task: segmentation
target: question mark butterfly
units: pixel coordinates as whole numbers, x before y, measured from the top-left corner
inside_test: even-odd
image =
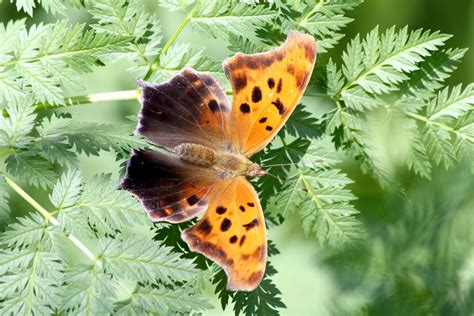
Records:
[[[228,276],[227,290],[253,291],[262,280],[265,271],[267,252],[266,229],[261,205],[253,186],[246,180],[246,176],[262,176],[267,174],[259,165],[250,161],[249,157],[263,149],[283,126],[297,105],[307,85],[315,63],[316,43],[313,37],[294,31],[290,31],[286,42],[279,47],[268,52],[249,55],[239,53],[224,62],[223,68],[232,85],[234,98],[231,107],[224,91],[217,81],[209,75],[186,68],[166,83],[154,84],[141,81],[137,83],[142,90],[142,105],[137,132],[153,144],[166,148],[167,152],[150,150],[133,152],[128,162],[126,175],[120,187],[133,193],[142,203],[152,221],[178,223],[189,220],[206,210],[205,215],[193,226],[183,231],[182,236],[192,251],[200,252],[220,265]]]

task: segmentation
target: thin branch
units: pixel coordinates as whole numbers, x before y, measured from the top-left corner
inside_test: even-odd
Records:
[[[44,217],[46,221],[51,223],[56,226],[60,225],[59,221],[50,213],[34,199],[17,184],[8,176],[2,172],[1,174],[4,178],[7,184]],[[78,239],[73,234],[69,234],[68,237],[71,241],[75,245],[89,258],[94,262],[100,263],[97,258],[87,246],[86,246]]]
[[[64,99],[64,106],[71,106],[102,102],[113,101],[138,100],[140,93],[140,89],[134,90],[127,90],[110,92],[100,93],[96,93],[87,95],[68,97]],[[45,104],[37,104],[35,108],[39,111],[48,110],[59,108],[62,106],[52,105],[47,103]]]
[[[159,55],[154,60],[152,65],[147,72],[144,77],[143,80],[148,80],[159,65],[161,55],[167,52],[167,51],[171,46],[183,30],[185,27],[193,17],[195,12],[196,12],[197,8],[200,3],[200,1],[196,1],[195,5],[193,7],[186,17],[178,27],[174,33],[167,42],[164,46]]]
[[[455,129],[447,125],[434,121],[433,121],[426,117],[410,112],[403,112],[407,115],[411,117],[424,122],[424,123],[436,126],[451,133],[455,134],[460,137],[474,143],[474,138],[466,134],[462,133]]]
[[[17,184],[7,175],[3,172],[0,171],[0,176],[3,176],[7,184],[24,199],[32,206],[45,218],[47,223],[51,223],[56,226],[60,225],[59,221],[49,212],[43,207]],[[72,234],[68,234],[68,239],[77,247],[95,264],[102,268],[102,263],[87,246],[76,237]],[[130,298],[132,294],[128,288],[118,279],[114,277],[116,283]]]

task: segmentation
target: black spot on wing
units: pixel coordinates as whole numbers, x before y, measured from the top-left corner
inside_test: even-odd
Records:
[[[220,215],[224,214],[227,210],[228,209],[223,206],[218,206],[216,209],[216,213]]]
[[[232,243],[233,244],[237,242],[238,238],[236,235],[234,235],[229,239],[230,243]]]
[[[268,131],[272,131],[273,129],[274,128],[270,126],[266,126],[265,129]]]
[[[267,121],[267,117],[264,117],[260,119],[259,122],[260,123],[265,123]]]
[[[256,103],[260,101],[261,101],[262,97],[262,93],[259,87],[254,87],[254,88],[252,92],[252,100],[255,104]]]
[[[196,204],[199,200],[199,198],[195,195],[193,195],[191,196],[186,199],[189,205],[191,206]]]
[[[248,103],[242,103],[240,106],[240,111],[245,114],[250,112],[250,107]]]
[[[209,101],[208,106],[210,110],[214,113],[215,113],[215,112],[220,110],[219,107],[219,106],[216,100],[214,99],[213,99]]]
[[[242,75],[238,76],[236,76],[233,81],[233,82],[236,93],[245,88],[247,84],[247,79],[245,74]]]
[[[248,202],[247,205],[251,207],[254,207],[256,205],[252,202]]]
[[[273,89],[275,85],[275,82],[273,78],[269,78],[267,82],[270,89]]]
[[[204,219],[204,221],[200,223],[197,227],[197,230],[204,234],[209,234],[212,230],[212,226],[207,219]]]
[[[277,108],[280,115],[283,115],[284,114],[286,109],[282,102],[281,103],[280,99],[277,99],[271,103]]]
[[[246,235],[242,235],[244,236],[241,236],[241,238],[239,242],[239,246],[242,246],[245,241],[246,237]]]
[[[279,93],[281,92],[282,86],[282,79],[280,78],[278,82],[277,88],[276,92]]]
[[[248,223],[243,225],[243,226],[247,231],[259,225],[258,219],[253,219],[252,221]]]
[[[239,208],[242,212],[245,212],[245,207],[242,205],[240,205]]]
[[[226,231],[231,227],[232,223],[229,219],[225,218],[221,223],[221,224],[220,228],[222,232],[225,232]]]

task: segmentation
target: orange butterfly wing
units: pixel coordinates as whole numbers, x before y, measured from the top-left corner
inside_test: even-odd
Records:
[[[244,177],[239,177],[222,181],[212,188],[209,194],[209,201],[208,210],[203,218],[195,225],[183,231],[182,237],[188,244],[191,250],[199,252],[218,263],[225,271],[228,277],[227,290],[241,290],[250,291],[255,289],[259,284],[264,274],[267,254],[266,229],[262,209],[257,195],[251,184]]]
[[[225,73],[231,82],[234,93],[231,115],[231,129],[234,133],[234,143],[237,149],[249,157],[264,148],[278,132],[292,113],[301,97],[307,85],[315,63],[316,43],[314,37],[290,30],[288,38],[283,45],[269,52],[249,55],[239,53],[224,62]]]
[[[251,55],[237,54],[224,63],[224,69],[232,84],[234,97],[231,110],[224,92],[218,83],[208,75],[186,69],[169,81],[159,85],[138,82],[142,89],[142,104],[137,131],[152,142],[170,149],[183,143],[201,144],[217,151],[240,152],[248,157],[264,148],[282,127],[295,108],[304,91],[314,66],[316,45],[313,37],[296,32],[290,32],[287,41],[280,47],[269,52]],[[182,232],[182,237],[188,244],[191,250],[199,252],[218,263],[228,274],[228,290],[255,290],[263,277],[266,263],[267,247],[265,223],[260,202],[252,185],[242,176],[225,177],[216,170],[187,163],[174,156],[154,151],[143,151],[132,154],[127,167],[127,174],[120,187],[130,191],[140,199],[152,220],[176,223],[191,219],[207,208],[206,215],[196,224]]]

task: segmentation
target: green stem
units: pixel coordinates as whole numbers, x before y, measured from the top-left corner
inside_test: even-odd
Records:
[[[143,80],[148,80],[156,69],[158,67],[161,55],[167,52],[167,51],[171,46],[183,30],[185,27],[193,17],[195,13],[200,2],[201,1],[196,1],[195,5],[187,15],[186,17],[178,27],[174,33],[166,43],[163,48],[159,54],[155,59],[152,65],[147,72],[144,77]]]
[[[295,30],[299,30],[302,24],[316,12],[320,7],[323,3],[324,1],[322,0],[310,10],[298,23],[296,26]]]
[[[32,206],[48,221],[55,225],[59,225],[59,222],[44,208],[35,200],[19,186],[10,178],[4,173],[1,174],[4,178],[7,184],[25,200]]]
[[[8,176],[5,173],[1,172],[0,175],[2,175],[9,186],[34,208],[45,218],[46,222],[49,222],[56,226],[60,225],[59,221],[26,192]],[[89,258],[96,263],[98,261],[97,257],[93,254],[91,250],[72,234],[68,234],[68,238],[74,244]]]
[[[140,95],[139,89],[135,90],[127,90],[110,92],[90,94],[88,95],[69,97],[65,98],[64,101],[65,106],[72,106],[93,103],[112,101],[137,100]],[[62,106],[53,105],[45,103],[47,104],[37,104],[36,109],[40,111],[54,109]]]
[[[449,132],[455,134],[464,139],[466,139],[471,142],[474,143],[474,138],[467,135],[459,132],[459,131],[452,128],[451,127],[441,123],[435,121],[431,121],[431,120],[423,116],[410,112],[403,112],[407,115],[411,117],[424,122],[424,123],[436,126]]]

